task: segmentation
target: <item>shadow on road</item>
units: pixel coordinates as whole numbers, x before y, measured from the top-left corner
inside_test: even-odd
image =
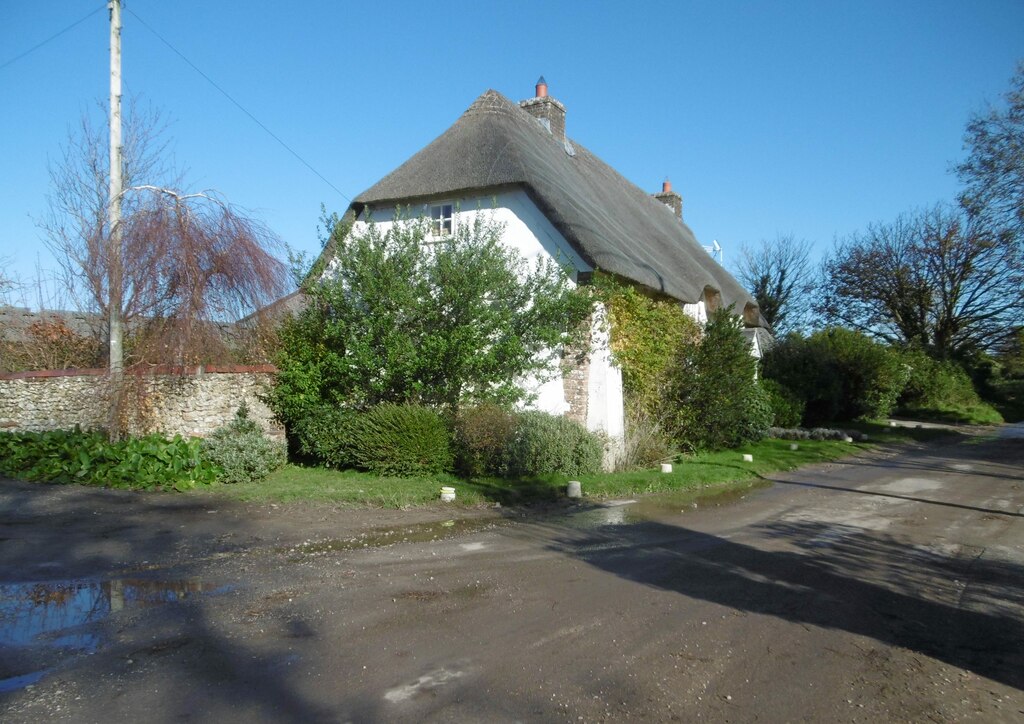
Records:
[[[1024,514],[1011,510],[987,508],[952,502],[918,497],[888,492],[873,491],[827,484],[777,479],[765,476],[764,480],[772,483],[797,487],[813,488],[867,496],[876,496],[886,498],[897,499],[933,505],[969,510],[991,515],[1011,517],[1024,517]]]
[[[914,547],[880,532],[813,522],[774,523],[761,527],[770,551],[681,527],[654,522],[606,527],[584,536],[569,535],[553,544],[555,549],[630,581],[743,611],[870,637],[884,644],[906,648],[1018,688],[1024,688],[1024,628],[1020,615],[1024,569],[1019,565],[959,557]]]

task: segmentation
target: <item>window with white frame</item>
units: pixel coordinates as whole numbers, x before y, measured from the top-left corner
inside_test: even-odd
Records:
[[[454,225],[453,214],[453,204],[440,204],[430,206],[431,231],[435,239],[449,235],[453,232]]]

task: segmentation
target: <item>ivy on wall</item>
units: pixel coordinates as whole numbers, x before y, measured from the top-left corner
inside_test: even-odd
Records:
[[[645,293],[633,285],[625,284],[604,273],[596,273],[593,280],[593,287],[606,307],[611,328],[611,347],[614,358],[622,372],[627,411],[633,417],[643,416],[655,420],[664,415],[667,378],[684,345],[696,343],[702,335],[701,325],[686,313],[678,301],[665,297],[656,297]]]

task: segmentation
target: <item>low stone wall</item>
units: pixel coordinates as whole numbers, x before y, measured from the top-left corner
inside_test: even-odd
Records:
[[[250,417],[272,437],[283,438],[283,430],[260,397],[272,386],[275,369],[269,365],[176,368],[157,368],[125,374],[123,393],[125,415],[121,423],[133,434],[159,432],[169,436],[175,435],[204,437],[231,421],[242,401],[248,406]],[[72,428],[76,425],[89,429],[106,427],[111,401],[111,389],[106,370],[89,369],[0,374],[0,431],[39,431]]]

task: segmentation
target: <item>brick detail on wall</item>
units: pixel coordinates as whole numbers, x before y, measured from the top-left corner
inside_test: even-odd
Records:
[[[590,319],[584,322],[587,332],[577,345],[568,348],[564,351],[561,361],[561,367],[564,395],[570,409],[564,415],[586,427],[588,414],[590,359],[590,350],[592,342],[592,324]]]
[[[126,375],[125,393],[127,408],[135,413],[126,420],[131,434],[159,432],[168,436],[176,435],[204,437],[231,421],[243,400],[248,407],[250,416],[272,437],[283,438],[283,430],[261,398],[273,383],[273,368],[268,366],[248,367],[231,366],[199,368]],[[76,424],[85,429],[104,428],[107,423],[110,395],[110,387],[104,370],[72,370],[35,372],[0,375],[0,431],[39,431],[73,428]]]

